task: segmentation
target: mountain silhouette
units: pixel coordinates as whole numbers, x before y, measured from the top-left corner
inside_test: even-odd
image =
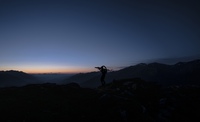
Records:
[[[21,86],[27,84],[34,83],[38,83],[37,77],[36,79],[34,76],[33,76],[29,74],[27,74],[21,71],[17,71],[11,70],[9,71],[0,71],[0,87],[4,87],[15,86]]]
[[[152,63],[148,64],[142,63],[132,66],[122,69],[118,71],[109,72],[106,77],[106,82],[109,83],[113,81],[113,80],[117,80],[129,78],[134,78],[138,77],[144,79],[145,81],[156,82],[162,85],[167,85],[186,84],[191,84],[191,83],[195,84],[199,84],[200,78],[200,60],[193,60],[195,61],[185,62],[180,62],[173,65],[170,65],[158,63]],[[94,88],[99,86],[100,84],[100,73],[96,72],[91,72],[93,73],[84,73],[75,75],[69,78],[64,81],[65,83],[74,82],[78,83],[83,87],[89,87]]]
[[[32,75],[17,71],[0,71],[0,77],[1,83],[22,84],[24,86],[16,87],[6,87],[0,88],[0,109],[1,121],[10,121],[8,122],[23,121],[29,122],[38,121],[46,121],[50,122],[61,121],[77,121],[100,122],[131,122],[135,121],[138,122],[176,122],[183,121],[181,122],[195,121],[193,120],[200,121],[198,113],[200,109],[200,86],[199,82],[200,60],[195,60],[188,62],[180,62],[173,65],[169,65],[157,63],[146,64],[142,63],[137,65],[128,67],[117,71],[110,72],[106,78],[107,81],[105,86],[101,86],[100,79],[101,74],[99,72],[83,73],[77,74],[65,80],[65,82],[72,82],[59,85],[55,83],[35,84],[31,84],[31,80],[36,81]],[[9,84],[4,84],[4,86],[13,86]],[[86,87],[94,87],[92,88],[84,88]],[[24,85],[28,83],[30,85]]]

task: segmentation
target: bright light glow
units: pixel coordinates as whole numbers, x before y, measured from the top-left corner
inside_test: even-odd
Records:
[[[1,70],[15,70],[22,71],[28,73],[73,73],[86,72],[90,72],[92,69],[84,67],[68,66],[55,66],[51,65],[53,66],[45,65],[31,65],[33,66],[29,65],[25,65],[20,66],[12,66],[1,68]]]

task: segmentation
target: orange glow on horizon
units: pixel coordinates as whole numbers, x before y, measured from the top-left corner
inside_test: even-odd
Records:
[[[61,73],[68,74],[73,73],[71,74],[75,73],[86,72],[90,72],[90,70],[86,70],[76,69],[51,69],[53,70],[45,69],[36,69],[34,70],[24,70],[22,71],[28,73],[33,74],[48,73]]]
[[[66,67],[58,66],[44,66],[38,67],[40,66],[33,66],[35,67],[31,66],[32,67],[28,66],[25,66],[21,67],[6,67],[2,69],[1,67],[1,70],[13,70],[22,71],[26,73],[33,74],[48,73],[58,73],[69,74],[80,73],[91,72],[92,70],[92,69],[84,67],[74,67],[70,66]]]

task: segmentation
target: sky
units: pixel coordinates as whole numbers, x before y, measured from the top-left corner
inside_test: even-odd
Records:
[[[198,0],[0,0],[0,70],[18,70],[30,73],[74,73],[95,71],[94,67],[104,65],[112,69],[160,59],[167,59],[196,56],[200,54],[200,10]]]

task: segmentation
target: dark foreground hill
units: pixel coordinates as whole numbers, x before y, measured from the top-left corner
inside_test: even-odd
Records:
[[[32,82],[36,83],[38,82],[37,78],[36,78],[33,76],[29,74],[25,73],[21,71],[17,71],[12,70],[8,71],[0,71],[0,87],[4,87],[15,86],[20,86],[32,83],[34,83]]]
[[[146,82],[140,79],[137,78],[133,79],[126,79],[112,82],[103,87],[98,87],[97,89],[81,88],[77,83],[72,83],[64,85],[48,84],[36,84],[20,87],[0,88],[0,114],[1,116],[0,121],[5,122],[14,122],[18,121],[25,122],[34,122],[39,121],[56,122],[54,121],[63,122],[69,121],[90,122],[181,122],[190,122],[194,120],[199,121],[200,99],[200,86],[187,86],[161,87],[155,83],[151,82]]]
[[[156,82],[162,85],[171,85],[190,84],[200,84],[200,60],[193,60],[195,61],[185,62],[180,62],[173,65],[169,65],[158,63],[154,63],[146,64],[142,63],[137,65],[128,67],[120,70],[119,71],[109,72],[106,77],[106,82],[109,83],[116,79],[132,78],[139,77],[145,80],[146,81]],[[93,73],[78,74],[71,77],[65,80],[65,83],[74,82],[78,83],[83,87],[97,88],[100,84],[100,80],[101,74],[98,72],[91,72]]]

